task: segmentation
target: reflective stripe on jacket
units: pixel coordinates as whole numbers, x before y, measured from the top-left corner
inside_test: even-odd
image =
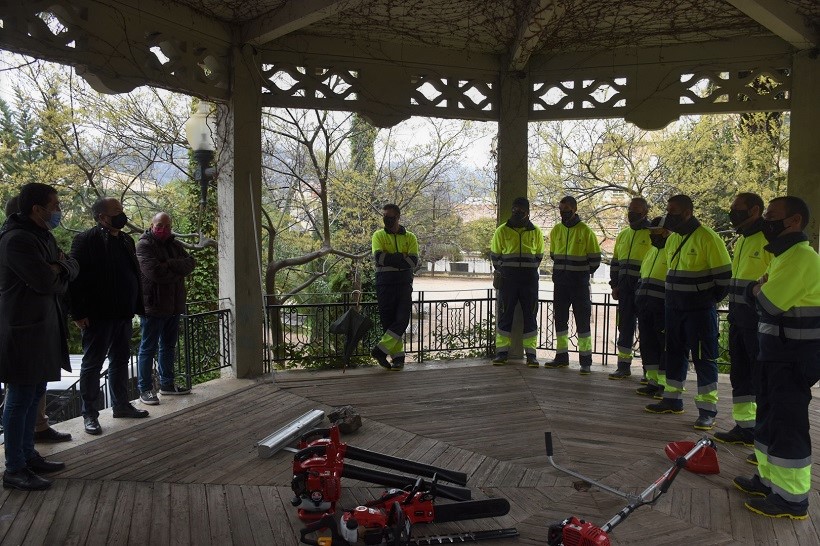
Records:
[[[412,283],[414,271],[419,259],[419,249],[416,236],[401,225],[397,234],[389,233],[383,229],[377,230],[372,237],[372,253],[375,265],[376,275],[376,284],[391,284]]]
[[[599,268],[601,260],[601,253],[598,241],[592,230],[583,222],[579,222],[571,227],[568,227],[562,223],[556,224],[550,232],[550,256],[553,261],[553,282],[558,283],[571,283],[586,280]]]
[[[665,281],[668,268],[666,248],[659,248],[652,246],[643,259],[640,270],[640,277],[636,291],[636,303],[653,298],[662,302],[665,298]]]
[[[805,359],[815,361],[820,350],[820,257],[809,244],[803,232],[780,237],[766,248],[775,254],[768,270],[768,280],[762,286],[756,298],[759,312],[758,337],[760,344],[759,360],[800,360]]]
[[[731,260],[725,245],[718,235],[711,229],[702,225],[693,217],[689,221],[687,234],[672,233],[668,238],[666,244],[669,266],[665,285],[667,305],[673,308],[685,310],[703,309],[714,305],[725,297],[728,291],[731,274]]]
[[[755,283],[766,271],[773,257],[771,253],[764,248],[768,243],[760,229],[759,225],[754,229],[740,236],[734,246],[734,254],[732,260],[732,276],[730,281],[729,302],[729,321],[739,326],[756,328],[758,320],[757,312],[745,295],[748,286]]]
[[[529,221],[525,227],[512,227],[505,223],[497,228],[491,241],[491,258],[494,268],[505,274],[515,274],[519,272],[536,272],[543,258],[544,248],[544,238],[540,229]]]
[[[636,230],[629,226],[617,235],[610,268],[610,286],[614,288],[620,287],[630,289],[635,287],[640,277],[641,265],[644,257],[652,247],[649,230],[641,228]]]

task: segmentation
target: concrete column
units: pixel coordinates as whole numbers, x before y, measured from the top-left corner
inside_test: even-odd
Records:
[[[529,78],[521,73],[508,73],[501,76],[499,111],[497,158],[497,178],[498,182],[497,195],[497,225],[509,218],[513,200],[520,196],[527,197],[528,163],[528,124],[529,102]],[[511,334],[510,359],[523,359],[524,355],[522,338],[523,330],[523,321],[520,306],[517,306]],[[498,302],[496,312],[499,312]]]
[[[517,74],[504,74],[501,79],[498,128],[497,165],[498,193],[497,197],[498,211],[498,223],[508,218],[513,200],[520,196],[527,196],[528,164],[528,122],[529,100],[529,77],[521,77]]]
[[[220,145],[217,175],[219,228],[219,295],[232,310],[232,367],[237,378],[260,376],[263,370],[263,300],[261,280],[260,247],[261,180],[261,104],[258,60],[248,46],[242,49],[234,48],[232,63],[231,99],[227,107],[220,106],[220,134],[226,139]]]
[[[820,61],[815,52],[813,56],[807,51],[794,54],[793,63],[791,106],[791,117],[788,182],[788,194],[800,197],[808,203],[811,214],[811,220],[806,230],[813,248],[817,249],[820,235],[820,170],[817,160],[817,129],[820,125],[820,108],[817,101],[820,96]]]

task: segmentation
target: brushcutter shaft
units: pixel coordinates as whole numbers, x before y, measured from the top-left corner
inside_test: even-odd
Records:
[[[596,481],[583,475],[558,465],[554,460],[552,456],[552,440],[550,432],[545,432],[545,441],[547,450],[548,460],[553,467],[562,472],[569,475],[580,479],[598,488],[631,501],[638,499],[635,495],[626,493]]]

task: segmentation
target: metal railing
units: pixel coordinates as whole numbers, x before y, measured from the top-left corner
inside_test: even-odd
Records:
[[[478,297],[446,299],[437,298],[438,293],[415,292],[410,324],[404,336],[405,353],[408,361],[443,360],[460,358],[493,356],[495,349],[495,324],[496,304],[495,291],[489,288]],[[329,325],[354,305],[350,294],[342,294],[342,303],[308,302],[266,306],[267,324],[265,331],[266,350],[264,368],[267,373],[277,368],[308,367],[324,367],[341,363],[345,340],[345,336],[330,333]],[[603,365],[617,358],[617,302],[608,294],[594,294],[593,298],[591,320],[592,352]],[[373,321],[374,326],[356,346],[351,361],[353,366],[371,360],[369,353],[382,334],[375,295],[365,294],[358,311]],[[554,301],[549,297],[540,297],[538,312],[539,331],[537,349],[554,352],[556,343],[553,313]],[[726,322],[726,310],[719,310],[719,361],[728,362],[728,326]],[[577,332],[572,314],[569,322],[570,352],[577,352]],[[636,356],[640,355],[636,340]]]
[[[231,333],[230,322],[230,311],[226,309],[215,309],[196,313],[187,312],[181,315],[175,359],[175,376],[189,388],[194,384],[217,377],[221,368],[228,368],[232,365],[230,346]],[[51,422],[58,422],[81,416],[81,398],[79,379],[62,391],[47,390],[46,412]],[[137,365],[137,355],[139,348],[138,336],[136,342],[132,339],[131,356],[128,366],[128,397],[132,400],[139,397]],[[108,386],[108,373],[107,369],[102,372],[100,380],[100,396],[98,400],[102,409],[110,407],[111,403]],[[153,384],[158,387],[158,381],[155,362]],[[200,301],[196,308],[204,308]],[[210,301],[209,306],[215,306]]]

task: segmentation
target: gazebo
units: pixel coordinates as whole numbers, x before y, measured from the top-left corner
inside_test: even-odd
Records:
[[[258,325],[262,324],[260,276],[246,274],[258,268],[256,239],[261,195],[261,108],[288,107],[357,111],[378,127],[388,127],[414,115],[496,121],[498,125],[498,206],[506,211],[515,196],[527,193],[527,125],[528,121],[620,117],[646,129],[659,129],[684,114],[792,110],[788,192],[801,196],[820,212],[820,173],[815,162],[816,148],[812,135],[820,124],[820,60],[820,5],[814,0],[201,0],[0,0],[0,48],[70,65],[98,91],[117,94],[145,84],[193,95],[218,103],[221,143],[218,192],[220,296],[230,303],[235,325],[233,353],[237,377],[260,375],[263,347]],[[775,86],[770,92],[754,84],[763,75]],[[815,217],[810,227],[812,240],[817,246],[818,224]]]

